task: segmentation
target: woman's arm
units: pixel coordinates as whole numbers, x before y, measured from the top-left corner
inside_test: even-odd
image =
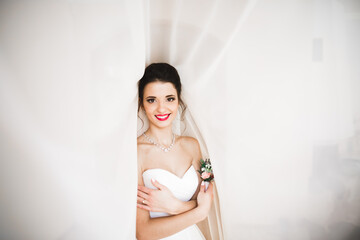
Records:
[[[176,215],[190,210],[197,206],[196,197],[189,201],[182,201],[176,198],[167,187],[159,183],[159,182],[155,180],[151,183],[158,189],[151,189],[144,186],[138,185],[138,194],[137,201],[138,199],[137,207],[148,211],[157,212],[164,212],[168,213],[172,215]],[[145,202],[143,203],[143,199]]]
[[[208,189],[205,193],[205,188],[202,183],[200,190],[197,201],[198,205],[197,207],[191,210],[181,214],[167,217],[151,218],[150,219],[149,212],[142,209],[138,208],[137,213],[137,219],[136,223],[137,225],[136,234],[138,240],[157,239],[166,237],[176,233],[184,229],[205,219],[210,209],[212,203],[213,193],[212,184],[210,184]]]

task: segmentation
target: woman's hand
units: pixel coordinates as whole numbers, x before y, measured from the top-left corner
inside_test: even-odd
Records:
[[[205,190],[205,183],[204,180],[201,184],[200,190],[198,195],[197,198],[197,202],[198,206],[197,208],[203,216],[205,220],[211,207],[213,199],[213,184],[210,182],[207,190]]]
[[[138,186],[137,199],[137,207],[150,211],[155,212],[165,212],[171,214],[176,214],[180,203],[180,200],[177,199],[167,187],[152,179],[152,185],[159,189],[151,189],[144,186]]]

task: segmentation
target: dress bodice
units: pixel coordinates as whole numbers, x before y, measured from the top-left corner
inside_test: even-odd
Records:
[[[189,201],[195,193],[198,186],[198,178],[197,173],[193,165],[191,165],[184,175],[181,178],[170,172],[166,170],[158,168],[149,169],[143,172],[142,177],[143,177],[144,185],[149,188],[154,189],[158,189],[151,184],[151,179],[155,179],[161,184],[167,187],[173,194],[177,198],[182,201]],[[152,218],[165,216],[169,216],[167,213],[157,212],[150,212],[151,219]]]
[[[150,169],[144,171],[142,175],[144,184],[147,187],[153,189],[158,189],[152,185],[151,179],[155,179],[161,184],[167,187],[173,194],[177,198],[183,201],[189,201],[195,193],[199,183],[198,175],[195,169],[192,164],[181,178],[170,172],[166,170],[158,168]],[[194,224],[168,237],[162,238],[162,240],[205,240],[205,238],[197,226]],[[169,214],[161,212],[150,212],[150,217],[152,218],[168,216]]]

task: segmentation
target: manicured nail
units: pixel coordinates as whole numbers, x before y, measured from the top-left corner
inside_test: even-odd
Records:
[[[204,185],[205,184],[203,180],[201,184],[202,185]]]
[[[152,178],[151,180],[152,182],[156,182],[156,180]]]

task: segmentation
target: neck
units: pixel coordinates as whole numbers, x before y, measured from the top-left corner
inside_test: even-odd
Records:
[[[172,127],[170,126],[166,128],[162,128],[160,129],[150,125],[148,129],[145,133],[148,135],[149,135],[158,143],[166,146],[171,144],[172,142],[173,136]]]

